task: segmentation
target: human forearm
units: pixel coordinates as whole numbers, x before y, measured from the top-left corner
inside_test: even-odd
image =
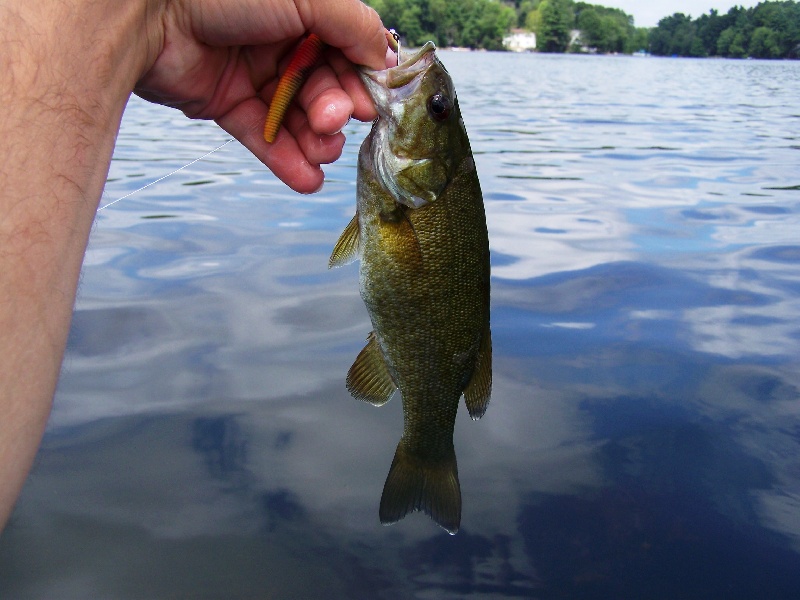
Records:
[[[144,2],[97,1],[66,2],[28,0],[19,2],[4,2],[0,10],[0,136],[6,149],[0,168],[0,416],[0,526],[4,522],[32,461],[47,418],[60,367],[85,246],[106,177],[117,129],[128,96],[148,58],[146,38],[136,34],[147,17]]]
[[[0,526],[4,523],[35,454],[48,415],[66,341],[83,254],[106,176],[122,112],[132,89],[149,99],[178,107],[191,117],[213,119],[236,137],[293,189],[309,193],[323,184],[321,165],[338,159],[345,138],[340,132],[350,117],[373,119],[375,111],[355,72],[353,64],[384,65],[387,45],[378,15],[357,0],[317,1],[249,0],[0,0],[0,200]],[[309,30],[334,48],[315,70],[293,105],[275,144],[266,144],[261,133],[282,60]]]

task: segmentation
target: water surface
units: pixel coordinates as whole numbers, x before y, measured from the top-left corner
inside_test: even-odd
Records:
[[[237,143],[100,212],[90,240],[66,358],[51,421],[37,462],[0,544],[0,595],[4,598],[794,598],[800,586],[800,366],[800,63],[441,52],[456,84],[484,190],[493,262],[494,391],[487,415],[473,423],[462,406],[455,432],[464,506],[461,532],[451,538],[420,514],[387,528],[377,522],[378,499],[403,424],[399,397],[379,410],[350,398],[343,379],[371,327],[357,290],[357,264],[329,272],[328,253],[355,210],[355,159],[368,125],[351,123],[343,159],[328,168],[325,189],[312,197],[291,193]],[[132,99],[126,112],[104,197],[106,204],[184,165],[228,139],[216,126]]]

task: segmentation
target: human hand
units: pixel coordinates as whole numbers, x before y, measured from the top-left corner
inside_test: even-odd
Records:
[[[148,33],[148,45],[152,48],[145,72],[136,85],[135,92],[145,99],[178,108],[191,118],[212,119],[239,140],[292,189],[304,193],[316,192],[322,185],[324,175],[319,166],[339,159],[345,141],[341,130],[352,116],[360,120],[370,120],[376,117],[375,109],[356,73],[355,64],[384,69],[387,63],[387,45],[383,26],[376,12],[357,0],[302,2],[243,0],[225,3],[213,0],[198,0],[190,3],[166,2]],[[308,32],[317,34],[328,46],[322,62],[309,77],[286,116],[275,143],[267,145],[262,134],[269,101],[274,93],[280,75],[300,39]]]

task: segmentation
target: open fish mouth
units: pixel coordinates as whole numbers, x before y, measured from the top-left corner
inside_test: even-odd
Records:
[[[360,69],[360,75],[381,117],[388,117],[389,107],[394,103],[401,102],[415,93],[421,75],[425,73],[435,61],[435,44],[429,40],[424,46],[403,60],[403,53],[399,56],[402,60],[399,65],[384,70]]]

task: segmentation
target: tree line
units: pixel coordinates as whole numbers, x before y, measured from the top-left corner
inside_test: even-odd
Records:
[[[518,24],[537,33],[537,50],[544,52],[574,52],[631,53],[647,49],[647,28],[635,28],[633,18],[621,9],[570,0],[522,0],[517,3]]]
[[[647,29],[633,27],[633,18],[621,10],[568,0],[366,0],[380,15],[384,23],[400,32],[406,45],[417,46],[431,39],[440,46],[456,46],[492,50],[503,50],[503,39],[513,26],[534,31],[537,35],[539,50],[546,52],[580,51],[589,48],[598,52],[632,52],[646,48]],[[575,30],[581,30],[580,39],[572,39],[571,34]]]
[[[691,57],[715,56],[737,58],[751,57],[772,59],[800,57],[800,3],[789,0],[761,2],[754,8],[733,7],[724,16],[713,10],[695,20],[679,12],[660,20],[657,27],[651,30],[649,41],[651,53],[657,55],[673,55]]]
[[[492,50],[503,50],[503,39],[513,26],[536,32],[538,51],[559,53],[566,52],[628,53],[644,51],[657,55],[744,57],[765,58],[800,58],[800,3],[793,0],[760,2],[755,8],[732,7],[724,16],[713,10],[695,20],[679,12],[661,19],[655,28],[635,27],[633,18],[620,9],[571,0],[365,0],[376,9],[385,23],[400,32],[406,45],[419,46],[429,39],[441,46],[456,46]]]
[[[400,33],[406,45],[419,46],[432,39],[438,46],[456,46],[476,49],[499,50],[503,49],[503,38],[518,19],[513,6],[496,0],[366,0],[379,14],[387,27],[392,27]]]

